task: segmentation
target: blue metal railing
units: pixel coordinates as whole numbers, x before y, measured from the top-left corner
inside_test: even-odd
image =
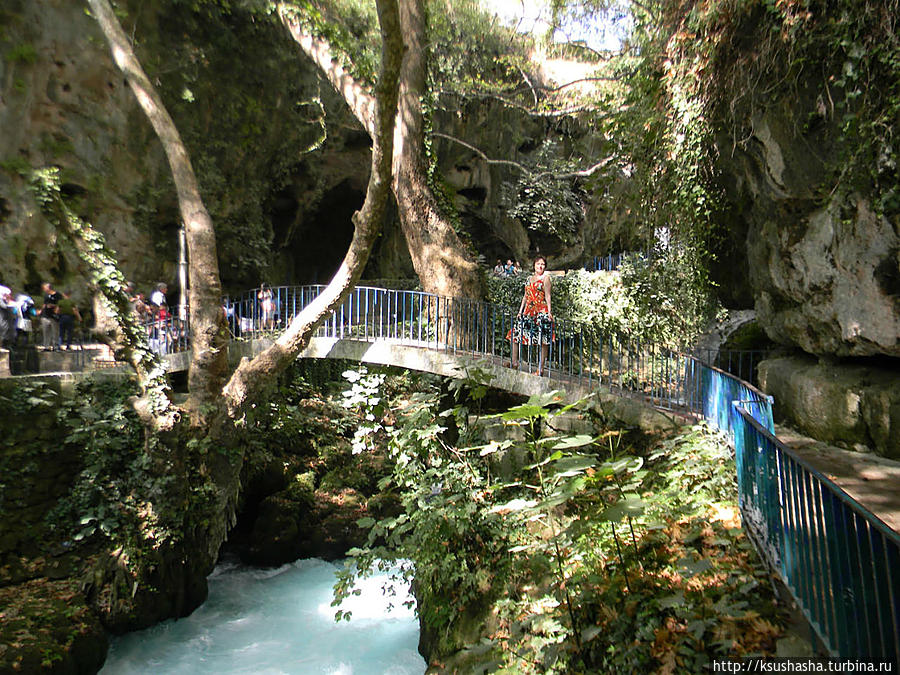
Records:
[[[514,308],[476,300],[444,298],[420,291],[396,290],[357,286],[319,329],[316,336],[369,340],[388,339],[404,344],[448,351],[461,351],[481,356],[511,361],[511,343],[508,338],[516,320]],[[564,381],[583,378],[589,386],[605,385],[620,392],[648,397],[657,407],[673,410],[694,410],[699,397],[694,360],[673,350],[635,340],[622,333],[602,333],[591,325],[556,317],[553,321],[546,354],[542,354],[540,335],[536,344],[521,344],[518,368],[529,372],[542,368],[549,378]],[[225,305],[229,323],[236,338],[278,333],[324,286],[272,287],[273,313],[264,315],[259,288],[226,300]]]
[[[622,261],[628,258],[635,260],[643,259],[645,260],[651,258],[651,252],[631,251],[608,254],[605,256],[594,256],[591,261],[584,266],[587,271],[616,271],[620,268]]]
[[[596,256],[584,267],[589,271],[614,271],[618,270],[622,260],[629,253],[618,253],[614,254],[609,254],[605,256]]]
[[[746,528],[766,563],[781,576],[828,652],[843,657],[869,657],[900,661],[900,536],[775,438],[771,399],[743,379],[692,356],[662,346],[644,343],[621,333],[602,333],[593,326],[555,317],[544,371],[562,387],[575,382],[593,387],[605,386],[615,393],[642,397],[658,408],[696,413],[733,439],[736,455],[740,507]],[[448,299],[417,291],[394,290],[357,286],[318,331],[316,336],[365,340],[385,339],[408,345],[508,360],[511,356],[509,335],[515,320],[514,308],[468,299]],[[270,318],[262,314],[258,288],[226,301],[226,312],[237,338],[277,332],[325,287],[321,286],[272,288],[275,311]],[[541,347],[523,344],[520,348],[519,369],[534,369],[542,360]],[[188,347],[186,338],[165,343],[170,352]]]
[[[710,349],[693,348],[689,353],[703,363],[710,364],[741,380],[748,382],[756,386],[758,377],[757,368],[760,362],[772,355],[772,350],[766,349]]]
[[[779,573],[807,620],[830,653],[847,658],[873,658],[900,664],[900,536],[857,502],[838,485],[788,449],[739,401],[733,402],[732,413],[741,511],[746,528],[766,562]]]
[[[162,356],[169,354],[186,351],[190,348],[190,328],[186,309],[182,309],[183,318],[169,314],[151,319],[143,322],[142,327],[146,332],[151,350]]]

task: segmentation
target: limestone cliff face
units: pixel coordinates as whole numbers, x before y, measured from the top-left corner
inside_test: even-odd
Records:
[[[333,270],[310,269],[309,261],[336,260],[343,240],[324,253],[313,244],[336,233],[349,240],[353,230],[348,217],[362,202],[368,175],[368,140],[354,124],[339,98],[319,81],[317,71],[274,26],[263,26],[237,11],[223,16],[195,13],[184,5],[155,1],[122,3],[124,26],[137,37],[136,48],[149,75],[155,81],[189,149],[208,209],[216,223],[223,283],[232,290],[247,288],[266,278],[273,283],[308,282]],[[85,283],[69,247],[43,219],[26,190],[29,170],[52,165],[61,167],[65,194],[75,198],[77,212],[105,234],[127,276],[146,289],[157,280],[176,281],[178,214],[175,193],[162,149],[111,58],[104,38],[82,4],[55,0],[8,0],[0,10],[0,208],[0,235],[8,248],[2,281],[16,288],[27,286],[33,293],[41,279],[82,290]],[[321,120],[328,121],[328,136],[322,139]]]
[[[838,83],[848,64],[833,48],[817,58],[815,68],[791,73],[791,81],[769,82],[765,97],[737,99],[747,92],[730,92],[718,111],[731,123],[718,140],[719,166],[731,210],[729,226],[740,246],[742,273],[749,281],[759,322],[771,339],[793,351],[795,355],[760,366],[762,388],[775,396],[776,411],[787,423],[820,440],[896,458],[898,438],[897,402],[900,398],[900,218],[896,205],[883,197],[896,187],[896,167],[880,156],[890,157],[891,149],[873,152],[847,130],[847,118],[857,110]],[[871,166],[847,166],[850,158],[872,156]]]
[[[16,287],[48,278],[64,283],[74,279],[73,258],[65,256],[66,247],[36,210],[25,188],[24,174],[31,168],[53,165],[60,167],[69,194],[90,192],[87,209],[96,225],[106,232],[111,244],[121,255],[123,266],[134,274],[151,278],[160,272],[145,252],[152,248],[151,233],[133,227],[135,206],[124,198],[145,181],[159,176],[161,154],[148,146],[148,126],[141,124],[131,95],[110,60],[93,21],[76,2],[11,0],[3,5],[0,39],[5,58],[0,59],[0,216],[0,232],[7,249],[3,282]]]
[[[596,163],[603,140],[591,126],[574,117],[542,116],[489,99],[465,102],[450,101],[446,109],[438,109],[433,123],[438,132],[457,139],[462,143],[437,136],[434,143],[439,166],[444,180],[453,192],[454,202],[462,223],[478,253],[492,266],[495,259],[513,257],[528,267],[530,257],[537,252],[548,256],[551,268],[580,267],[585,258],[608,253],[627,218],[624,213],[608,212],[610,198],[602,204],[592,204],[588,195],[581,195],[583,214],[568,242],[550,234],[529,229],[521,220],[509,214],[514,186],[525,173],[512,163],[528,169],[552,159],[575,159],[581,168]],[[612,180],[611,191],[621,190],[628,181],[623,175]],[[546,141],[553,143],[554,151],[546,151],[543,146]]]
[[[748,120],[749,135],[735,147],[721,147],[721,167],[727,175],[730,199],[738,206],[735,229],[746,234],[746,265],[760,322],[773,340],[819,356],[847,357],[884,355],[900,358],[900,224],[897,217],[877,213],[872,205],[872,195],[862,190],[848,194],[837,189],[840,173],[834,170],[836,121],[818,113],[815,103],[801,98],[785,98]],[[796,119],[812,118],[812,123],[798,129]]]
[[[156,84],[188,148],[217,233],[221,274],[226,291],[243,290],[265,280],[273,284],[324,282],[332,275],[352,235],[351,213],[362,204],[368,176],[370,141],[343,102],[277,25],[265,25],[237,8],[221,16],[211,8],[199,13],[169,0],[118,3],[142,64]],[[169,171],[159,143],[110,57],[104,37],[81,4],[54,0],[8,0],[0,11],[0,233],[10,248],[2,280],[17,289],[27,285],[32,293],[43,279],[74,288],[77,301],[87,300],[77,262],[34,206],[25,182],[29,170],[52,165],[62,168],[66,194],[74,199],[79,214],[104,232],[126,275],[144,290],[163,279],[176,294],[178,210]],[[491,164],[461,144],[436,138],[437,159],[474,250],[487,258],[516,256],[523,261],[538,248],[557,265],[576,264],[596,246],[602,246],[607,213],[584,218],[570,244],[535,233],[507,214],[502,185],[516,182],[521,173],[507,165]],[[561,156],[581,156],[592,162],[594,137],[576,121],[537,117],[489,100],[450,105],[453,112],[435,112],[435,128],[476,147],[488,157],[531,164],[546,138],[555,139]],[[397,278],[413,274],[396,215],[390,217],[365,275],[369,278]]]
[[[885,355],[900,356],[900,258],[900,234],[895,223],[874,212],[866,195],[855,193],[847,197],[815,199],[815,194],[825,186],[817,180],[817,165],[828,158],[815,156],[806,138],[793,136],[770,118],[754,119],[754,137],[746,162],[755,169],[747,175],[746,186],[756,205],[747,239],[748,262],[760,318],[772,339],[784,344],[794,344],[809,353],[820,355],[855,356]]]

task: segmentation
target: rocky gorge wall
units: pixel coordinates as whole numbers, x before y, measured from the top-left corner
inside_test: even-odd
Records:
[[[814,437],[858,450],[900,458],[900,212],[891,196],[898,179],[890,145],[872,148],[873,138],[852,125],[856,116],[882,114],[860,106],[851,77],[862,53],[834,36],[835,26],[864,20],[850,13],[837,24],[824,7],[817,6],[804,16],[804,31],[790,43],[772,28],[772,15],[749,9],[738,29],[745,44],[761,46],[753,57],[745,52],[729,53],[711,77],[732,77],[748,90],[721,90],[719,103],[718,165],[730,220],[728,226],[737,245],[731,264],[734,275],[748,279],[758,321],[771,340],[786,349],[786,357],[760,367],[761,383],[776,399],[776,410],[785,422]],[[896,72],[880,71],[876,85],[889,92],[896,84]],[[765,82],[765,96],[751,88]],[[877,63],[868,64],[874,78]]]
[[[317,71],[276,26],[253,21],[247,13],[199,13],[182,4],[155,0],[120,4],[123,26],[137,38],[136,47],[146,72],[153,78],[188,147],[207,207],[216,223],[221,273],[226,290],[244,290],[266,279],[272,284],[321,280],[336,266],[352,233],[351,214],[362,202],[368,177],[369,141],[335,93],[321,82]],[[176,293],[178,211],[174,188],[161,146],[109,54],[105,39],[82,4],[57,0],[9,0],[0,10],[0,233],[8,247],[2,282],[17,289],[27,286],[33,294],[42,279],[77,291],[76,300],[85,300],[84,282],[70,248],[44,220],[27,190],[27,175],[33,168],[60,166],[65,196],[73,199],[77,213],[104,232],[125,274],[144,290],[164,279]],[[383,239],[391,242],[397,235],[390,230]]]
[[[157,86],[187,146],[217,232],[221,275],[226,291],[241,291],[265,280],[272,284],[324,282],[331,277],[352,235],[351,213],[362,204],[368,177],[370,140],[345,105],[280,26],[260,21],[237,7],[218,13],[214,7],[201,12],[168,0],[120,3],[122,25],[135,36],[137,55]],[[105,39],[82,5],[60,0],[8,0],[0,11],[0,233],[9,247],[2,282],[34,293],[43,279],[74,290],[78,301],[87,299],[77,260],[36,208],[27,187],[27,176],[34,167],[57,166],[62,170],[63,191],[83,217],[105,234],[127,277],[147,292],[156,281],[168,280],[173,296],[177,291],[177,235],[180,219],[173,185],[162,149],[119,71],[113,66]],[[595,238],[598,219],[585,219],[576,241],[567,249],[554,240],[540,241],[518,221],[505,215],[501,185],[519,176],[513,169],[490,165],[462,145],[438,139],[435,149],[446,185],[460,213],[460,223],[477,255],[526,258],[537,247],[562,259],[578,260]],[[542,119],[492,102],[468,102],[453,110],[435,112],[436,126],[495,157],[509,157],[527,164],[548,136],[558,138],[566,154],[573,144],[590,145],[591,137],[563,122]],[[366,273],[367,279],[412,277],[412,267],[395,213],[390,215]]]

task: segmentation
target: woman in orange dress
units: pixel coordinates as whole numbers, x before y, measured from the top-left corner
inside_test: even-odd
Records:
[[[536,374],[543,375],[544,362],[548,361],[550,344],[553,338],[551,294],[551,278],[546,269],[546,258],[538,255],[533,262],[534,274],[529,277],[517,316],[507,337],[511,342],[511,368],[517,368],[519,361],[519,344],[540,345],[540,358]]]

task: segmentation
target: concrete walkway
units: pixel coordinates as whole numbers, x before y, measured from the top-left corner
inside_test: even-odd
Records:
[[[798,432],[776,424],[776,436],[802,459],[839,486],[858,502],[896,532],[900,532],[900,463],[871,454],[855,452],[841,449],[802,435]]]
[[[434,349],[432,345],[400,344],[386,338],[373,342],[343,338],[313,338],[300,358],[330,358],[404,368],[453,378],[468,377],[467,372],[476,368],[482,370],[492,387],[528,396],[556,389],[564,390],[566,403],[593,395],[592,406],[610,417],[628,425],[651,431],[671,430],[691,419],[660,411],[641,399],[612,392],[585,379],[551,371],[548,378],[506,368],[499,357],[474,356],[465,352]],[[804,436],[786,427],[776,426],[776,436],[811,466],[831,480],[895,531],[900,532],[900,463],[873,455],[844,450]],[[113,362],[107,348],[101,345],[86,345],[83,353],[71,352],[35,352],[41,374],[68,373],[101,369],[128,372],[128,367]],[[271,339],[258,338],[229,343],[229,359],[234,366],[244,357],[253,357],[271,344]],[[185,371],[189,366],[190,352],[180,352],[163,357],[169,372]],[[9,352],[0,349],[0,377],[10,375]]]

